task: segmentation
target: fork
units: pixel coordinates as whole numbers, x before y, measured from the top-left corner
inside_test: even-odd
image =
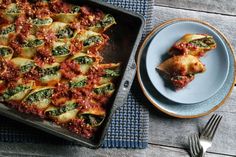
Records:
[[[197,134],[192,134],[194,135],[189,136],[188,141],[189,141],[190,151],[191,157],[200,157],[202,154],[202,148],[200,144],[199,137]]]
[[[200,136],[200,138],[199,142],[202,148],[202,157],[204,157],[207,149],[211,147],[212,143],[212,141],[213,139],[220,122],[222,118],[222,116],[215,114],[214,114],[207,123],[202,132]]]

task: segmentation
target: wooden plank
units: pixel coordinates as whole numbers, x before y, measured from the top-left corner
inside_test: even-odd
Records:
[[[217,13],[221,14],[236,15],[236,0],[227,1],[223,0],[219,0],[215,1],[211,0],[174,0],[155,0],[155,5],[160,6],[165,6],[177,8],[181,8],[195,10],[209,12]]]
[[[12,144],[0,143],[0,156],[9,157],[27,156],[54,157],[52,156],[59,157],[98,157],[133,157],[189,157],[189,155],[188,151],[184,150],[185,149],[174,148],[163,146],[151,145],[146,149],[104,149],[92,150],[87,148],[75,146],[60,146],[56,145],[34,144]],[[208,153],[206,157],[229,157],[228,155],[224,155]]]
[[[199,132],[206,123],[209,120],[210,116],[206,116],[202,118],[199,118],[191,120],[183,119],[176,119],[168,117],[165,117],[157,112],[151,114],[150,119],[150,124],[149,141],[152,143],[181,148],[188,148],[188,136],[194,133]],[[214,113],[218,113],[224,117],[216,134],[212,146],[208,151],[221,154],[226,154],[234,156],[236,155],[236,144],[235,139],[236,135],[235,131],[236,127],[234,121],[236,118],[236,114],[218,111]]]

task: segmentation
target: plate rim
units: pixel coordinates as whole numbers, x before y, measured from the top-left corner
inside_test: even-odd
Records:
[[[233,87],[236,82],[236,78],[235,74],[236,68],[236,64],[234,52],[232,44],[229,41],[223,33],[215,27],[210,24],[207,22],[200,20],[192,18],[175,18],[166,21],[154,27],[149,34],[145,37],[138,50],[137,63],[137,74],[138,81],[142,91],[145,96],[153,106],[164,113],[173,117],[180,118],[195,118],[207,115],[216,110],[221,106],[224,104],[225,100],[229,97],[232,92]],[[209,27],[212,29],[221,36],[227,45],[229,46],[230,52],[232,54],[234,61],[234,80],[230,88],[230,89],[224,99],[217,105],[210,110],[209,111],[194,115],[181,115],[170,112],[166,110],[159,106],[159,104],[152,100],[149,96],[145,91],[146,90],[141,79],[140,72],[140,63],[142,54],[145,47],[149,41],[150,39],[158,30],[167,25],[179,21],[179,22],[184,21],[190,21],[198,23],[200,23]]]
[[[154,83],[152,78],[150,76],[150,70],[148,70],[147,66],[147,62],[146,63],[147,73],[151,82],[156,90],[163,96],[167,99],[173,102],[179,103],[182,104],[189,104],[189,105],[202,102],[207,100],[215,95],[224,85],[227,79],[229,72],[229,68],[230,64],[229,57],[229,53],[227,49],[227,45],[224,41],[224,39],[220,38],[220,34],[217,32],[207,25],[201,24],[203,23],[198,23],[188,20],[189,21],[174,22],[163,28],[159,31],[154,33],[156,34],[151,38],[154,39],[161,31],[165,29],[169,26],[183,22],[187,22],[195,24],[199,24],[199,26],[204,25],[202,26],[208,27],[208,29],[212,31],[218,37],[220,41],[223,45],[224,49],[226,50],[227,66],[226,74],[224,78],[221,82],[221,83],[217,89],[202,100],[198,101],[187,101],[183,102],[178,100],[174,100],[174,99],[168,96],[167,96],[165,92],[164,93],[156,87],[155,83]],[[151,43],[152,45],[153,40],[150,40],[150,44],[147,49],[146,60],[147,61],[148,53],[150,49]]]

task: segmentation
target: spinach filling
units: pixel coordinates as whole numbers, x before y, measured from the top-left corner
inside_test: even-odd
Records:
[[[29,96],[26,100],[27,103],[32,104],[32,103],[40,101],[44,99],[50,99],[53,93],[53,89],[43,89],[45,90],[38,91],[30,95]]]
[[[119,75],[119,71],[117,71],[109,69],[105,69],[105,73],[104,77],[118,77]]]
[[[79,13],[80,11],[80,7],[78,6],[74,6],[73,8],[72,6],[71,13]]]
[[[0,31],[0,35],[6,35],[10,33],[15,31],[15,25],[11,25],[1,30]]]
[[[70,53],[69,49],[65,46],[57,46],[56,48],[52,50],[52,54],[55,56],[65,55]]]
[[[70,82],[69,84],[70,88],[83,87],[86,85],[87,81],[87,79],[83,79],[83,80],[76,82]]]
[[[69,111],[76,109],[79,105],[76,103],[68,103],[70,104],[66,104],[65,106],[60,107],[60,108],[48,111],[45,113],[47,116],[58,116]]]
[[[32,62],[27,64],[26,64],[20,67],[21,72],[24,73],[29,71],[36,65]]]
[[[0,54],[1,56],[5,56],[11,54],[11,49],[5,47],[1,47],[0,50]]]
[[[37,18],[32,20],[33,24],[38,25],[43,25],[48,24],[52,22],[52,19],[49,18],[45,19],[41,19]]]
[[[99,36],[92,36],[90,37],[83,42],[83,46],[88,46],[92,45],[96,43],[102,42],[102,38]]]
[[[194,40],[189,42],[189,43],[199,47],[206,48],[207,48],[211,46],[216,44],[213,38],[209,37],[205,37],[205,38]]]
[[[78,64],[92,64],[94,62],[93,58],[86,56],[81,56],[74,59]]]
[[[33,48],[31,47],[36,47],[43,44],[44,43],[43,40],[37,39],[33,40],[29,40],[25,42],[24,42],[22,46],[24,47],[28,47]]]
[[[67,27],[58,31],[56,36],[61,39],[64,38],[72,38],[74,33],[72,29],[69,27]]]
[[[93,90],[96,94],[100,95],[108,93],[110,91],[114,90],[114,88],[112,84],[108,84],[105,86],[96,88]]]
[[[110,25],[115,23],[115,21],[114,17],[109,14],[105,16],[103,20],[95,25],[95,27],[99,28],[103,27],[104,28]]]
[[[18,6],[14,6],[14,7],[9,9],[7,12],[7,13],[11,14],[15,14],[20,13],[20,8]]]
[[[43,77],[47,75],[56,75],[60,68],[59,66],[57,66],[53,67],[44,69],[41,69],[40,72],[42,74],[42,78]]]
[[[80,118],[84,119],[85,123],[90,125],[94,127],[97,126],[101,125],[101,124],[103,121],[105,117],[106,116],[101,116],[89,114],[83,114],[79,116]]]
[[[24,91],[30,88],[29,86],[21,85],[18,86],[13,89],[9,89],[5,92],[4,93],[2,96],[2,98],[6,100],[10,98],[11,96],[15,96],[14,95]]]

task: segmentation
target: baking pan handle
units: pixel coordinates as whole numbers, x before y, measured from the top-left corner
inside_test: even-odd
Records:
[[[136,64],[134,60],[128,63],[130,64],[128,65],[123,78],[121,84],[121,85],[117,94],[117,96],[115,100],[115,101],[114,105],[115,104],[113,112],[114,111],[115,111],[124,104],[125,100],[126,100],[134,79],[136,72]]]

